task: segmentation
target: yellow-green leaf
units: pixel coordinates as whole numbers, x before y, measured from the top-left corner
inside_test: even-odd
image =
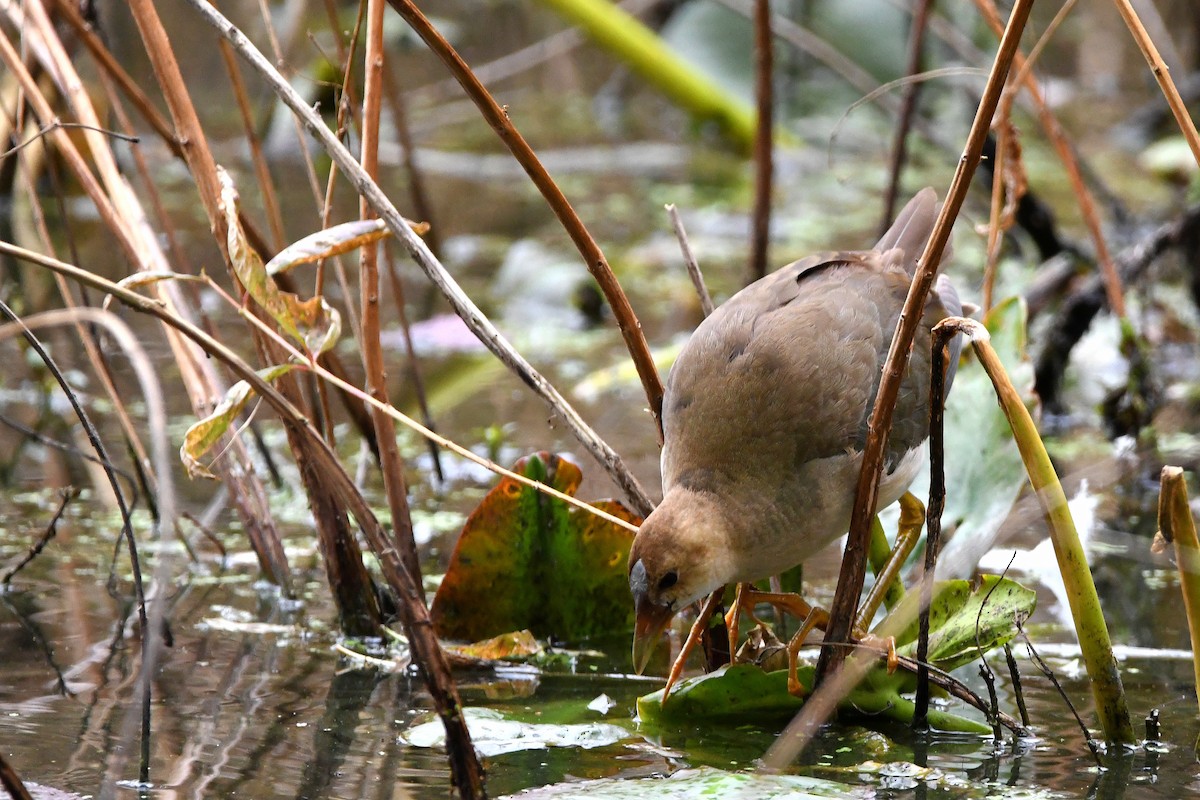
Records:
[[[199,460],[222,438],[255,393],[248,383],[243,380],[232,385],[227,391],[223,399],[208,416],[189,427],[180,450],[181,460],[190,477],[216,477]],[[271,381],[293,369],[295,365],[277,365],[256,371],[264,380]]]

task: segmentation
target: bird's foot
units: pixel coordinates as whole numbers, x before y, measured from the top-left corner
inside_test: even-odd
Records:
[[[880,652],[885,655],[888,674],[893,674],[899,666],[899,658],[896,652],[895,636],[881,637],[871,632],[859,637],[859,644],[876,651]]]
[[[815,607],[809,607],[808,613],[804,616],[803,621],[799,629],[789,642],[787,650],[788,654],[788,692],[794,696],[803,698],[807,695],[807,690],[800,684],[797,673],[799,651],[807,638],[814,628],[824,628],[829,622],[829,613],[823,609]]]
[[[734,603],[726,615],[725,620],[730,639],[730,654],[737,652],[736,643],[740,635],[739,624],[741,615],[746,614],[758,627],[765,624],[753,614],[754,607],[760,603],[767,603],[804,621],[815,609],[797,594],[784,592],[763,592],[754,588],[752,584],[744,583],[738,585]]]

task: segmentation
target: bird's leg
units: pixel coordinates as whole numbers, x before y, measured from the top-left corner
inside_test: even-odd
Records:
[[[793,695],[800,696],[799,682],[796,676],[798,653],[805,640],[814,628],[825,629],[829,619],[828,611],[808,604],[799,595],[792,593],[761,592],[748,585],[744,590],[739,585],[738,600],[735,606],[745,603],[751,608],[758,603],[767,603],[803,620],[801,627],[788,644],[789,677],[788,682],[789,690]],[[897,668],[899,663],[895,650],[895,637],[881,637],[868,633],[861,633],[861,628],[855,626],[854,637],[859,643],[886,653],[889,674]]]
[[[731,664],[736,662],[737,644],[740,632],[739,626],[740,616],[744,593],[749,586],[752,591],[752,585],[745,583],[737,583],[735,591],[735,598],[729,610],[724,617],[728,635],[730,659]]]
[[[901,510],[896,543],[882,569],[877,572],[875,583],[857,614],[854,627],[862,631],[867,631],[879,607],[882,603],[890,587],[917,543],[924,521],[925,509],[920,500],[907,491],[900,499]]]
[[[736,663],[737,643],[740,636],[740,618],[743,613],[748,616],[755,624],[761,627],[766,627],[764,623],[754,614],[753,609],[758,602],[773,603],[768,597],[796,597],[787,593],[768,593],[760,592],[749,583],[739,583],[736,588],[734,603],[724,617],[728,632],[730,649],[730,663]]]
[[[671,690],[681,675],[688,657],[700,640],[711,616],[719,603],[724,591],[724,587],[719,587],[707,600],[690,630],[678,656],[673,663],[663,690],[661,703],[665,704]]]
[[[797,632],[792,638],[787,646],[788,666],[788,691],[792,696],[803,697],[806,693],[803,686],[799,682],[797,673],[798,663],[798,653],[804,642],[813,629],[819,627],[823,628],[828,624],[829,616],[825,610],[815,607],[811,607]]]
[[[888,673],[893,673],[898,665],[894,636],[881,637],[869,632],[869,626],[892,584],[896,580],[900,570],[917,543],[924,523],[925,507],[910,491],[900,497],[900,514],[896,544],[884,565],[877,574],[875,583],[859,611],[854,626],[855,632],[865,632],[858,636],[860,643],[886,652]]]

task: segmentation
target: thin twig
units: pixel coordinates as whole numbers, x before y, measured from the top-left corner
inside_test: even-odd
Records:
[[[1018,629],[1027,649],[1028,655],[1035,665],[1051,683],[1070,711],[1082,733],[1086,743],[1098,767],[1103,766],[1096,742],[1051,668],[1039,655],[1027,633],[1018,619],[1017,621]]]
[[[0,578],[0,585],[8,585],[16,574],[34,560],[57,533],[57,525],[70,502],[79,496],[80,491],[72,486],[61,491],[59,505],[43,532],[29,549],[26,555],[3,574]]]
[[[106,474],[117,501],[123,521],[122,533],[128,548],[142,634],[141,657],[141,730],[139,760],[139,781],[148,784],[149,774],[151,720],[150,715],[150,682],[159,638],[156,634],[158,627],[152,628],[148,618],[141,565],[128,508],[114,472],[106,469]],[[107,464],[111,460],[96,428],[55,362],[26,324],[0,299],[0,313],[21,328],[26,340],[58,383],[98,457]],[[81,312],[97,312],[91,321],[108,324],[110,332],[115,333],[132,357],[141,348],[124,323],[111,314],[94,309],[81,308],[65,312],[70,318],[62,320],[73,323]],[[143,352],[140,358],[130,358],[142,382],[148,408],[155,405],[162,435],[158,438],[165,439],[165,419],[160,392],[150,391],[151,386],[157,386],[154,370],[146,368],[149,363]],[[158,476],[164,482],[169,514],[172,493],[168,467],[167,474]],[[51,319],[48,315],[62,312],[42,312],[43,321]],[[156,447],[156,455],[166,456]],[[155,466],[163,466],[160,460]]]
[[[1018,666],[1009,643],[1004,643],[1004,650],[1009,671],[1012,690],[1022,724],[1027,728],[1031,724],[1025,701],[1021,677]]]
[[[1200,135],[1178,90],[1170,76],[1168,67],[1142,23],[1129,0],[1115,0],[1116,6],[1148,64],[1165,97],[1179,127],[1198,165],[1200,165]]]
[[[0,154],[0,161],[18,152],[48,135],[52,130],[60,128],[65,129],[77,129],[90,130],[101,133],[112,138],[130,143],[137,143],[141,140],[136,136],[123,134],[118,132],[81,123],[62,122],[61,120],[55,120],[49,124],[41,126],[39,130],[23,141],[17,144]]]
[[[714,311],[714,304],[706,285],[701,271],[691,247],[681,218],[675,204],[667,204],[665,207],[670,219],[684,259],[686,268],[699,298],[705,318]]]

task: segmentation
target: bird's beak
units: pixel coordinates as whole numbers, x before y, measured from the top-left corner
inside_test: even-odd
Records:
[[[644,594],[635,596],[635,626],[632,652],[634,667],[637,674],[642,674],[657,645],[662,633],[674,615],[674,608],[669,605],[658,605],[651,603]]]

